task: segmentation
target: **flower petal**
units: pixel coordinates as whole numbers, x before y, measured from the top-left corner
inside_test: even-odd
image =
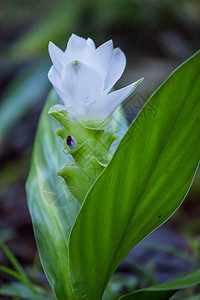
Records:
[[[92,115],[91,117],[96,120],[104,120],[121,104],[133,91],[137,86],[143,79],[143,78],[125,87],[111,93],[102,97],[94,102],[90,105],[90,110]]]
[[[96,49],[96,47],[94,41],[90,38],[88,38],[86,42],[89,47],[94,50]]]
[[[62,100],[64,103],[64,104],[68,106],[73,104],[73,103],[72,99],[63,92],[61,85],[61,78],[60,78],[58,73],[54,66],[52,66],[49,71],[48,73],[48,77],[54,88],[58,95]]]
[[[61,77],[61,84],[63,91],[73,99],[74,104],[81,105],[87,105],[99,98],[102,94],[103,90],[103,80],[101,76],[98,72],[84,64],[78,61],[74,61],[68,65],[64,68]]]
[[[50,69],[48,73],[48,77],[51,83],[58,88],[62,90],[61,85],[61,80],[59,75],[54,65],[50,68]]]
[[[96,70],[102,75],[103,79],[105,79],[109,68],[110,66],[111,60],[113,53],[113,44],[112,40],[111,40],[107,42],[98,47],[95,51],[91,56],[89,60],[89,65]]]
[[[49,54],[53,64],[55,67],[58,73],[61,74],[63,68],[62,65],[62,61],[64,53],[61,49],[57,47],[54,43],[50,42],[49,41],[48,51],[49,49]]]
[[[107,93],[110,91],[110,90],[119,79],[123,73],[126,65],[126,58],[123,52],[118,48],[117,48],[113,50],[113,55],[112,57],[110,66],[105,80],[104,88],[104,92]]]
[[[95,50],[90,46],[88,44],[85,38],[80,37],[74,34],[72,34],[68,41],[66,50],[63,57],[63,65],[65,66],[75,60],[82,61],[80,62],[87,63],[88,61],[88,59]]]

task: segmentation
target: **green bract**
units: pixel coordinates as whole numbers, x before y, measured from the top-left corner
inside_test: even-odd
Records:
[[[57,135],[63,139],[63,143],[64,153],[73,157],[72,161],[66,163],[57,174],[63,177],[72,194],[75,196],[78,201],[83,202],[84,199],[88,191],[94,182],[109,162],[112,156],[112,152],[109,151],[112,143],[118,138],[112,130],[103,130],[106,128],[90,128],[86,127],[74,118],[72,119],[68,118],[68,113],[64,110],[57,110],[57,106],[53,106],[48,113],[52,115],[65,127],[57,129]],[[74,145],[68,146],[67,141],[68,137],[74,139]]]
[[[56,137],[55,131],[61,125],[47,113],[50,107],[59,101],[52,92],[43,110],[36,137],[31,168],[27,184],[28,202],[43,268],[58,300],[100,300],[111,276],[121,261],[135,245],[156,228],[166,221],[181,204],[191,185],[200,157],[200,102],[199,95],[200,77],[199,73],[200,63],[200,53],[198,52],[175,71],[153,95],[127,131],[110,162],[97,179],[87,193],[82,205],[76,199],[60,176],[55,176],[67,162],[72,162],[72,156],[63,153],[63,144],[60,137]],[[109,130],[115,132],[118,137],[122,137],[127,125],[123,115],[117,109]],[[161,299],[169,299],[168,294]],[[131,295],[132,299],[142,299]],[[112,146],[113,151],[116,146],[115,142]]]

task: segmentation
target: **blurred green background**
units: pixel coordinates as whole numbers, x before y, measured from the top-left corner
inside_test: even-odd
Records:
[[[46,98],[51,86],[47,78],[47,73],[51,65],[47,49],[50,40],[56,44],[64,50],[68,39],[72,33],[85,37],[93,38],[97,46],[110,39],[125,52],[127,59],[127,67],[123,76],[117,84],[116,88],[124,86],[142,77],[145,79],[132,98],[124,106],[129,121],[133,120],[140,104],[145,101],[176,67],[199,49],[200,41],[200,1],[194,0],[161,1],[151,0],[87,0],[83,1],[45,0],[37,1],[15,0],[0,0],[0,60],[1,64],[0,81],[0,167],[0,239],[5,241],[15,255],[35,280],[42,285],[47,285],[40,267],[29,214],[27,206],[24,186],[28,174],[34,138],[38,120]],[[168,223],[151,236],[121,265],[108,290],[108,299],[112,299],[112,295],[148,285],[154,282],[161,282],[198,267],[200,255],[200,177],[198,173],[185,202]],[[13,280],[10,276],[0,273],[0,284]],[[183,294],[185,298],[199,292],[190,289]],[[10,265],[2,252],[0,259],[2,264]]]

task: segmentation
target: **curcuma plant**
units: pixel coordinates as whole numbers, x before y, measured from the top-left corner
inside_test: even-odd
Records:
[[[200,63],[200,53],[198,52],[176,70],[171,75],[151,97],[129,127],[120,104],[133,92],[142,79],[124,88],[110,92],[113,86],[123,73],[126,62],[124,53],[119,49],[114,49],[111,40],[96,48],[93,40],[71,35],[64,53],[52,43],[49,44],[49,52],[53,64],[48,75],[55,91],[51,91],[41,116],[36,136],[31,168],[26,187],[30,212],[42,265],[56,298],[60,300],[100,300],[113,273],[119,264],[132,248],[169,218],[181,204],[190,187],[200,160],[200,102],[199,95],[200,77],[199,73]],[[131,294],[122,296],[121,299],[169,299],[178,289],[199,283],[200,271],[196,270],[193,274],[173,282],[136,291]]]

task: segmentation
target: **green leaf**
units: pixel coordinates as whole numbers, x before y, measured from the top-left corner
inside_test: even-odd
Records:
[[[167,220],[181,204],[191,185],[200,157],[200,101],[199,96],[200,76],[199,72],[200,64],[200,54],[199,52],[175,71],[150,99],[125,135],[110,163],[88,193],[71,232],[69,247],[70,275],[74,293],[74,298],[78,300],[84,297],[88,300],[101,299],[104,290],[111,276],[121,261],[135,245],[156,228]]]
[[[200,284],[200,269],[198,269],[198,270],[189,275],[186,276],[177,280],[157,285],[144,289],[138,290],[132,293],[120,297],[120,300],[144,300],[148,299],[155,300],[159,299],[160,300],[166,300],[170,298],[176,291],[180,289],[184,289],[195,285]]]
[[[58,299],[74,299],[72,293],[69,275],[68,248],[68,239],[70,231],[80,207],[79,203],[70,192],[62,178],[56,175],[63,165],[72,158],[70,155],[66,156],[63,152],[62,140],[56,136],[56,130],[61,124],[48,114],[50,107],[61,102],[54,92],[51,92],[48,99],[41,116],[36,136],[30,172],[26,186],[29,208],[33,224],[35,236],[38,248],[40,254],[41,262],[51,286],[55,293]],[[122,108],[118,108],[113,115],[110,126],[116,133],[118,137],[118,142],[113,146],[113,150],[117,147],[117,143],[121,140],[128,127]],[[123,123],[123,129],[120,128]]]
[[[57,173],[70,157],[65,155],[62,150],[62,140],[57,137],[55,131],[60,125],[52,116],[48,115],[48,111],[52,105],[60,101],[53,91],[49,96],[41,116],[36,136],[30,172],[26,187],[28,198],[28,203],[34,229],[35,236],[39,252],[41,258],[41,262],[51,286],[55,293],[58,299],[73,299],[70,281],[68,274],[68,262],[67,247],[69,232],[79,209],[80,205],[70,192],[62,178],[57,176]]]

